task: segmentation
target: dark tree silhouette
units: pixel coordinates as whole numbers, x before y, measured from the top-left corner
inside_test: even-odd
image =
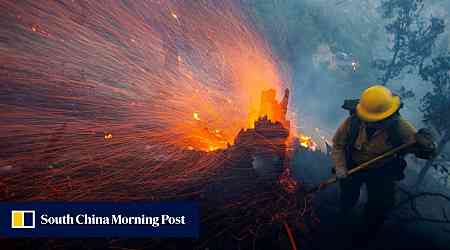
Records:
[[[380,71],[381,75],[379,79],[382,85],[386,85],[392,80],[398,78],[404,70],[411,72],[416,69],[419,73],[422,68],[425,60],[431,56],[433,47],[438,36],[444,32],[444,20],[436,17],[424,17],[422,11],[424,7],[422,0],[387,0],[382,2],[380,9],[381,14],[383,18],[389,20],[385,27],[388,36],[392,38],[392,44],[389,48],[391,54],[390,58],[384,59],[379,59],[374,61],[374,67]],[[402,88],[402,91],[406,96],[414,94]]]
[[[410,215],[405,217],[401,217],[397,216],[393,217],[393,219],[400,221],[404,223],[411,223],[424,222],[440,224],[450,224],[450,220],[447,214],[448,209],[444,206],[442,210],[440,218],[432,218],[424,216],[420,210],[417,205],[417,200],[421,198],[438,198],[450,203],[450,198],[448,195],[441,193],[429,192],[425,192],[413,193],[407,190],[409,189],[401,187],[398,187],[399,191],[406,196],[406,198],[397,203],[394,209],[400,209],[406,205],[409,205]]]
[[[439,139],[437,147],[437,153],[440,154],[445,146],[450,140],[450,53],[440,56],[432,60],[432,63],[421,70],[420,74],[422,78],[433,86],[431,90],[423,97],[422,102],[421,110],[423,113],[423,122],[437,132],[439,136]],[[416,185],[418,187],[422,182],[426,174],[432,166],[438,167],[434,160],[429,160],[419,174]],[[441,169],[446,166],[441,165]]]

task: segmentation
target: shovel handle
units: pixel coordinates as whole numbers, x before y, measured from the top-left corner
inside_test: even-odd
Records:
[[[372,159],[359,165],[356,167],[348,171],[348,176],[350,176],[356,173],[366,169],[370,168],[371,164],[372,164],[384,159],[401,152],[402,151],[416,145],[416,141],[411,141],[411,142],[403,144],[402,145],[391,150]],[[321,183],[317,186],[308,191],[307,193],[312,193],[321,190],[330,185],[336,182],[337,182],[337,180],[336,176],[334,176],[329,179]]]

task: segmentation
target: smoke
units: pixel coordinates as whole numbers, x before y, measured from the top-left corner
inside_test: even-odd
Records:
[[[344,99],[357,98],[366,87],[378,83],[378,73],[373,70],[372,63],[374,59],[389,58],[390,54],[388,50],[389,41],[384,28],[386,21],[381,18],[378,9],[381,1],[377,0],[359,1],[350,0],[346,1],[305,1],[278,1],[268,4],[254,4],[248,3],[247,8],[258,28],[269,40],[273,48],[290,67],[293,80],[292,94],[293,106],[300,129],[311,135],[315,135],[315,128],[320,128],[325,136],[330,137],[338,125],[348,114],[340,108]],[[415,91],[416,97],[405,101],[405,106],[402,113],[419,127],[422,127],[421,114],[418,110],[421,97],[426,93],[428,86],[417,76],[404,72],[400,79],[393,80],[390,86],[397,94],[402,86]],[[426,3],[425,16],[439,16],[448,19],[449,7],[445,1],[438,1],[434,3]],[[449,35],[447,31],[438,42],[436,53],[448,47],[448,39]],[[359,65],[354,72],[350,67],[354,59]]]
[[[361,92],[370,85],[377,83],[377,75],[372,66],[372,60],[382,58],[389,58],[389,39],[384,28],[386,21],[382,19],[377,10],[381,2],[380,0],[359,1],[355,0],[331,1],[304,0],[302,1],[277,1],[271,4],[248,5],[249,12],[253,15],[258,28],[268,37],[274,50],[291,66],[293,82],[292,94],[298,127],[308,135],[324,136],[330,139],[338,125],[348,114],[340,107],[345,99],[358,98]],[[416,75],[404,72],[399,79],[395,79],[389,86],[397,94],[402,86],[415,92],[415,97],[405,100],[401,113],[418,128],[424,127],[419,109],[421,99],[430,87]],[[329,175],[329,166],[316,166],[302,155],[294,165],[305,180],[320,180]],[[450,6],[448,1],[424,1],[425,7],[423,15],[443,17],[449,23]],[[419,223],[408,227],[413,231],[422,233],[441,242],[448,239],[448,234],[443,233],[436,224]],[[442,218],[441,201],[426,198],[417,202],[420,211],[431,211],[426,215],[433,218]],[[411,161],[407,170],[407,179],[403,181],[402,185],[408,186],[414,183],[417,174],[424,162],[420,161]],[[447,51],[449,46],[449,34],[447,25],[446,31],[437,42],[434,55]],[[429,174],[427,190],[432,190],[436,192],[449,193],[448,189],[438,184],[433,175]],[[354,72],[348,68],[353,59],[357,59],[358,67]]]

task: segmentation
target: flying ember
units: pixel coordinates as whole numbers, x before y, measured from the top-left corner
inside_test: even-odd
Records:
[[[9,73],[0,75],[4,88],[0,106],[4,116],[11,119],[1,121],[0,136],[15,134],[15,138],[1,140],[9,143],[1,163],[5,165],[36,162],[53,166],[66,166],[66,174],[70,175],[69,169],[76,171],[99,165],[114,166],[126,159],[129,165],[139,164],[136,155],[146,161],[159,162],[163,159],[176,159],[182,156],[181,151],[187,149],[210,151],[225,148],[232,143],[240,129],[251,127],[258,116],[266,115],[270,118],[277,120],[276,114],[260,110],[262,91],[272,89],[271,98],[290,85],[289,77],[278,63],[265,41],[255,30],[240,9],[231,1],[132,1],[128,2],[112,1],[107,6],[97,1],[69,1],[62,3],[55,1],[45,1],[45,8],[39,8],[32,2],[20,2],[0,1],[0,10],[5,20],[0,36],[2,61]],[[32,151],[33,155],[18,155],[25,150]],[[277,112],[287,112],[276,106]]]

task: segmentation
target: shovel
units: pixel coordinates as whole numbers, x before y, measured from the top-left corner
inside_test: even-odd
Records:
[[[416,141],[411,141],[413,142],[406,143],[376,157],[353,168],[347,172],[347,175],[350,176],[358,172],[371,168],[372,164],[392,156],[404,150],[412,147],[416,145]],[[329,179],[323,182],[311,189],[305,193],[310,194],[321,190],[329,186],[334,183],[338,180],[335,175]]]

